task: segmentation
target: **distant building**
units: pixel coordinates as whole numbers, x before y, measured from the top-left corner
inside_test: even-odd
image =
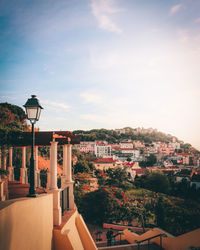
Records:
[[[183,180],[183,179],[187,179],[185,180],[190,181],[191,172],[193,171],[186,169],[181,169],[181,171],[177,172],[174,176],[176,181],[179,182]]]
[[[182,164],[185,165],[193,165],[193,158],[191,154],[187,153],[177,153],[176,155],[180,158],[182,158]]]
[[[196,171],[193,175],[191,179],[190,186],[195,186],[197,190],[199,187],[200,189],[200,171]]]
[[[147,169],[146,168],[142,168],[140,169],[136,169],[132,170],[134,171],[135,178],[134,176],[135,179],[136,175],[139,176],[145,175],[147,171]]]
[[[119,134],[123,134],[121,133],[125,134],[125,129],[115,129],[115,132]]]
[[[137,148],[141,148],[145,147],[145,144],[138,140],[134,140],[133,143],[134,147]]]
[[[133,143],[129,141],[125,142],[122,142],[119,144],[121,149],[133,149]]]
[[[93,141],[81,141],[79,147],[80,145],[80,152],[85,153],[90,153],[94,154],[95,150],[95,145],[97,144]]]
[[[134,171],[142,168],[140,167],[139,166],[138,162],[126,162],[128,161],[122,163],[122,164],[124,168],[125,168],[127,173],[129,173],[132,179],[134,180],[134,179],[136,175],[136,171]]]
[[[122,164],[121,162],[117,162],[117,160],[115,160],[112,158],[98,158],[100,159],[95,159],[97,160],[93,161],[95,168],[95,169],[102,170],[100,171],[106,170],[110,168],[114,168],[121,167],[122,169]]]
[[[180,150],[180,143],[177,142],[173,140],[173,142],[171,143],[169,143],[173,148],[178,150],[179,148]]]
[[[96,143],[94,150],[96,157],[102,157],[104,158],[111,157],[112,149],[111,145],[102,143]]]

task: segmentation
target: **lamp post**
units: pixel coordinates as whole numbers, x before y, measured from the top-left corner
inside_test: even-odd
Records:
[[[35,138],[34,125],[39,119],[41,111],[41,109],[43,109],[35,95],[32,95],[31,98],[28,99],[24,106],[26,110],[27,119],[30,120],[32,127],[32,144],[31,149],[30,168],[30,185],[28,197],[36,197],[35,178],[35,165],[34,154]]]

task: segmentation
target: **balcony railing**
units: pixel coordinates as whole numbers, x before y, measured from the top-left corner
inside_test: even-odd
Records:
[[[63,215],[65,211],[69,210],[69,187],[67,187],[61,191],[60,198],[60,204],[62,211],[62,215]]]

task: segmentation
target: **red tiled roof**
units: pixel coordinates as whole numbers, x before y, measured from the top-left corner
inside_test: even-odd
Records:
[[[96,143],[93,141],[80,141],[80,144],[85,143]]]
[[[168,166],[168,168],[175,169],[179,169],[179,167],[175,165],[171,166]]]
[[[146,167],[146,169],[152,170],[155,169],[153,170],[159,169],[157,170],[162,169],[164,168],[160,167]]]
[[[96,143],[96,145],[101,146],[109,146],[109,144],[101,143]]]
[[[134,162],[130,162],[132,163],[128,162],[123,162],[122,164],[125,166],[132,166],[136,163]]]
[[[144,169],[137,169],[133,170],[137,173],[135,174],[145,174],[147,170],[148,169],[142,168]]]
[[[177,153],[178,156],[190,156],[192,154],[184,153]]]
[[[110,163],[115,162],[117,161],[112,159],[114,158],[100,158],[93,161],[96,163]]]

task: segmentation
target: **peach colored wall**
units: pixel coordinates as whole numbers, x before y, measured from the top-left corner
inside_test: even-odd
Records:
[[[134,244],[136,239],[137,241],[139,239],[139,235],[138,235],[135,233],[133,233],[127,229],[126,229],[123,231],[122,240],[127,240],[130,244]]]
[[[81,240],[84,247],[84,249],[91,250],[96,250],[97,248],[92,237],[91,236],[89,231],[81,215],[79,214],[77,214],[76,220],[76,224]]]
[[[70,217],[70,218],[62,228],[63,229],[54,229],[54,249],[57,250],[77,250],[85,250],[83,249],[92,250],[97,250],[97,248],[85,224],[81,216],[79,215],[77,211]]]
[[[54,250],[72,250],[74,249],[69,239],[66,235],[67,234],[61,234],[61,231],[59,229],[55,229],[53,230],[54,240]]]
[[[163,246],[166,247],[166,250],[179,250],[186,249],[192,246],[195,247],[200,247],[200,228],[198,229],[197,229],[187,233],[174,238],[171,238],[169,242],[164,242],[168,239],[163,240]]]
[[[52,250],[53,230],[53,196],[50,194],[46,195],[41,195],[36,198],[24,198],[0,202],[0,249],[5,250],[34,250],[39,249]]]
[[[125,230],[124,233],[127,238],[127,240],[131,243],[135,243],[135,239],[136,240],[140,241],[145,239],[159,234],[162,233],[159,229],[155,228],[146,232],[141,235],[139,235],[135,233],[130,232],[129,230]],[[153,239],[152,241],[154,241]],[[157,243],[157,240],[156,241]]]
[[[161,229],[157,228],[154,228],[141,235],[137,235],[136,233],[133,233],[128,230],[124,230],[124,234],[123,239],[125,239],[131,243],[135,243],[135,240],[143,240],[156,235],[163,233],[167,234],[168,237],[163,237],[162,240],[162,248],[163,246],[165,250],[180,250],[189,248],[190,246],[199,247],[200,247],[200,228],[185,234],[175,237],[169,234]],[[160,237],[151,240],[151,242],[154,242],[160,245]]]
[[[144,234],[143,233],[142,237],[138,239],[141,240],[161,233],[165,233],[169,236],[167,238],[163,237],[162,240],[162,246],[163,246],[165,250],[180,250],[189,248],[190,246],[199,247],[200,245],[200,229],[195,230],[185,234],[175,237],[158,228],[154,228],[156,229],[150,230]],[[156,243],[159,245],[160,243],[160,237],[150,240]]]
[[[116,163],[95,163],[94,165],[96,169],[102,170],[106,170],[110,168],[115,168],[116,167]]]
[[[82,243],[80,239],[78,231],[75,225],[75,221],[77,214],[77,210],[70,218],[67,222],[62,228],[63,229],[59,230],[55,229],[54,232],[55,237],[54,240],[55,240],[54,243],[55,250],[60,250],[73,249],[84,250]],[[63,235],[64,237],[61,236]]]

